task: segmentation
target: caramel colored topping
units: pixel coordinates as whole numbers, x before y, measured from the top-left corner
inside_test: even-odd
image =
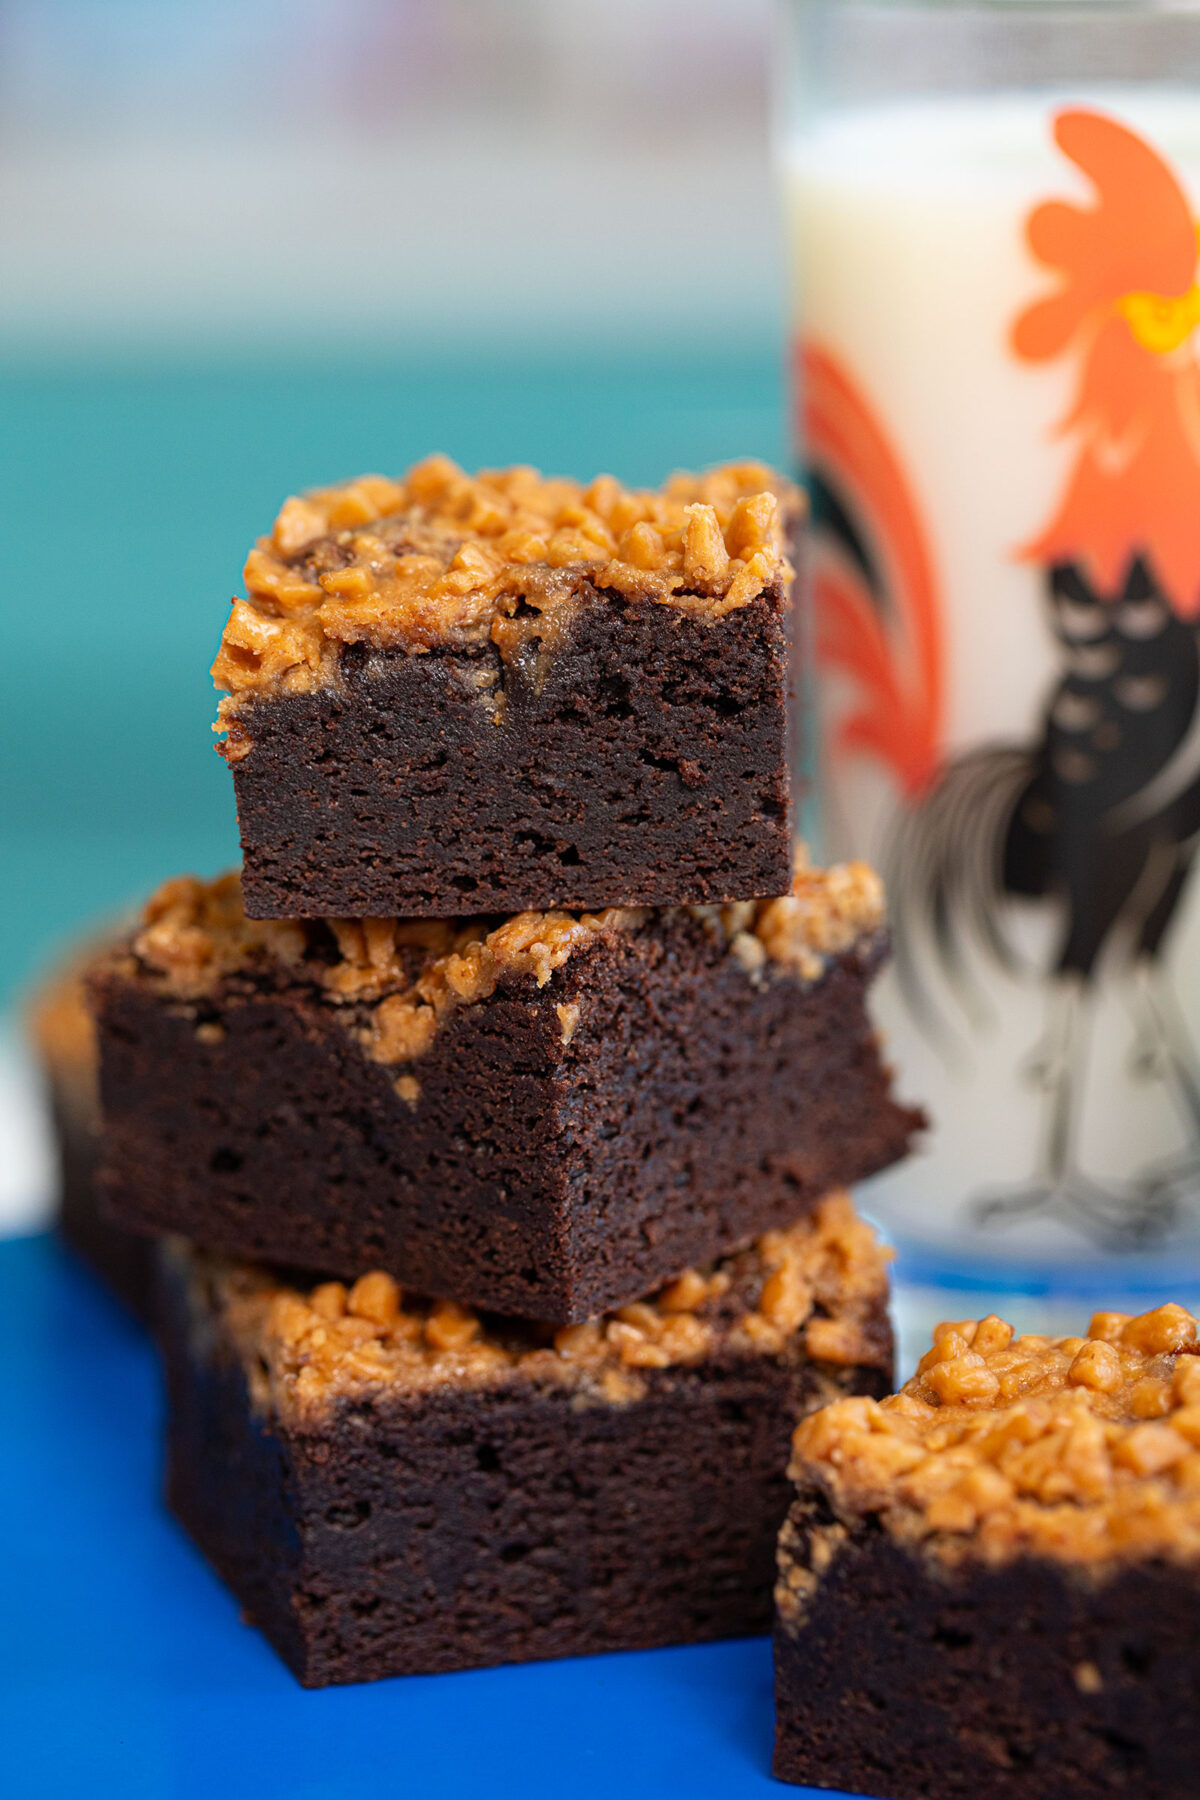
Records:
[[[249,1369],[265,1372],[269,1403],[291,1418],[318,1414],[338,1399],[455,1385],[485,1386],[520,1378],[568,1386],[599,1402],[622,1403],[643,1397],[648,1373],[695,1364],[723,1349],[777,1357],[803,1348],[812,1359],[840,1366],[879,1362],[878,1315],[887,1291],[887,1255],[844,1193],[825,1197],[812,1217],[716,1264],[707,1271],[688,1270],[654,1297],[597,1320],[560,1330],[489,1318],[452,1302],[411,1299],[382,1271],[363,1276],[352,1288],[330,1281],[304,1292],[254,1269],[214,1265],[206,1278]]]
[[[240,877],[232,871],[207,883],[187,875],[164,882],[145,905],[140,929],[133,941],[134,954],[161,977],[168,992],[189,999],[212,992],[223,978],[243,967],[250,958],[261,953],[285,968],[300,970],[309,946],[305,924],[291,921],[249,921],[242,910]]]
[[[389,1068],[413,1062],[425,1054],[452,1012],[488,999],[503,980],[528,979],[540,991],[575,954],[605,935],[641,932],[661,916],[651,910],[611,908],[599,913],[524,913],[495,925],[487,920],[394,920],[258,921],[245,918],[238,875],[230,873],[208,883],[189,876],[167,881],[149,901],[131,949],[168,995],[193,1002],[214,994],[229,976],[266,967],[317,985],[344,1014],[371,1059]],[[882,885],[862,863],[812,870],[801,851],[793,895],[781,899],[678,911],[701,922],[757,983],[771,970],[805,982],[820,977],[829,959],[880,930],[884,914]],[[574,1002],[555,1004],[560,1040],[566,1048],[587,1022]],[[398,1091],[413,1104],[418,1098],[415,1085]]]
[[[524,913],[490,929],[486,921],[402,921],[398,920],[256,921],[244,917],[238,874],[232,872],[207,883],[188,876],[169,881],[149,900],[132,950],[141,963],[161,976],[167,992],[189,1000],[212,994],[224,978],[262,961],[319,983],[333,1003],[356,1007],[366,1021],[355,1027],[371,1059],[389,1066],[422,1057],[450,1012],[489,999],[503,979],[529,977],[540,990],[574,953],[602,934],[637,930],[651,916],[643,910],[612,908],[598,914]],[[579,1018],[577,1007],[557,1008],[563,1045],[570,1042]],[[414,1082],[400,1090],[403,1098],[416,1102],[418,1091]],[[337,950],[333,959],[320,955],[322,939]]]
[[[569,1044],[578,1026],[580,1015],[580,1008],[577,1003],[557,1004],[555,1010],[559,1020],[561,1041],[565,1045]]]
[[[1195,1318],[1180,1306],[1165,1305],[1143,1315],[1096,1314],[1085,1337],[1018,1336],[1000,1318],[944,1323],[911,1380],[891,1399],[842,1399],[800,1424],[794,1437],[794,1477],[821,1487],[842,1523],[873,1513],[901,1541],[924,1544],[948,1561],[971,1555],[998,1562],[1023,1552],[1086,1564],[1133,1556],[1200,1557],[1200,1345]]]
[[[688,909],[723,937],[733,955],[753,977],[772,962],[808,982],[819,978],[829,959],[850,949],[856,942],[879,931],[885,923],[886,909],[883,881],[867,863],[852,862],[821,869],[810,866],[805,845],[798,846],[792,894],[773,899]]]
[[[790,583],[784,512],[800,507],[798,491],[760,463],[733,464],[702,475],[675,475],[658,491],[628,491],[606,476],[586,486],[521,467],[468,476],[447,458],[435,455],[396,480],[371,476],[285,502],[270,537],[261,539],[244,566],[247,598],[235,601],[212,672],[215,683],[230,695],[300,692],[336,680],[339,647],[357,642],[419,654],[439,645],[494,644],[508,661],[537,639],[543,655],[562,638],[580,595],[613,592],[626,598],[662,602],[712,622],[745,605],[777,582]],[[247,748],[234,731],[227,753],[236,758]],[[220,726],[231,727],[238,708],[224,704]]]

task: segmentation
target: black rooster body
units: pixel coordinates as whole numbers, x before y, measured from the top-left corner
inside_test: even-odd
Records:
[[[901,979],[914,1012],[936,1026],[922,963],[924,943],[969,1003],[968,944],[974,940],[1011,970],[1020,962],[1003,927],[1007,905],[1023,899],[1049,903],[1057,917],[1053,999],[1047,1038],[1031,1069],[1051,1098],[1041,1168],[1028,1186],[978,1203],[981,1217],[994,1219],[1044,1208],[1066,1210],[1107,1238],[1147,1240],[1168,1227],[1193,1185],[1200,1190],[1200,1074],[1162,966],[1163,952],[1200,848],[1200,629],[1174,612],[1142,559],[1136,560],[1121,591],[1098,595],[1075,565],[1059,565],[1050,572],[1053,629],[1065,669],[1044,711],[1037,743],[986,746],[949,765],[895,832],[889,857]],[[1135,1196],[1105,1190],[1076,1168],[1074,1150],[1081,1051],[1090,996],[1101,970],[1112,973],[1122,964],[1133,968],[1139,1016],[1135,1072],[1169,1082],[1191,1144],[1180,1161],[1147,1180]]]
[[[1064,907],[1066,927],[1058,961],[1059,972],[1091,977],[1104,950],[1123,924],[1131,930],[1135,954],[1156,958],[1190,872],[1200,830],[1200,639],[1195,626],[1178,618],[1139,559],[1121,593],[1103,598],[1092,592],[1078,570],[1065,564],[1052,572],[1053,626],[1067,667],[1047,709],[1029,780],[1018,797],[1003,845],[1002,888],[1012,894],[1058,898]]]
[[[1069,107],[1054,115],[1054,141],[1092,192],[1038,203],[1024,220],[1027,249],[1052,280],[1011,325],[1012,372],[1069,359],[1077,374],[1058,436],[1072,446],[1042,531],[1013,555],[1042,574],[1059,673],[1035,731],[946,760],[948,635],[936,546],[917,485],[871,400],[828,347],[805,349],[805,417],[812,453],[819,656],[844,693],[828,745],[832,759],[869,758],[888,773],[897,798],[886,853],[897,968],[911,1014],[945,1044],[957,1013],[981,1030],[989,1017],[981,957],[1017,976],[1031,971],[1016,918],[1031,909],[1053,928],[1053,946],[1032,971],[1047,987],[1047,1031],[1030,1069],[1047,1098],[1038,1168],[1026,1185],[972,1202],[984,1220],[1054,1212],[1112,1243],[1147,1242],[1166,1233],[1186,1202],[1200,1203],[1200,1069],[1176,995],[1180,975],[1169,953],[1200,845],[1200,296],[1195,213],[1176,172],[1154,146],[1110,114]],[[1080,1168],[1080,1110],[1095,997],[1113,981],[1136,1019],[1131,1077],[1163,1084],[1184,1127],[1183,1151],[1121,1183]],[[1119,1120],[1130,1095],[1103,1096]],[[1020,718],[1027,696],[1004,696]]]

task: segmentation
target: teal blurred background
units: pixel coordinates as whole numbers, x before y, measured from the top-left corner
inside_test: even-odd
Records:
[[[604,469],[636,483],[726,456],[786,457],[778,274],[766,128],[770,50],[767,0],[394,0],[243,0],[191,5],[178,0],[9,0],[0,9],[0,492],[5,569],[0,842],[0,1006],[11,1002],[73,935],[181,869],[211,871],[237,856],[231,786],[213,747],[210,663],[246,550],[290,491],[367,470],[397,471],[435,447],[472,466],[521,460],[585,477]]]
[[[0,844],[4,913],[0,931],[0,980],[9,998],[75,930],[135,900],[168,873],[215,870],[238,854],[231,781],[213,746],[214,694],[208,671],[245,552],[289,490],[366,469],[397,470],[435,446],[470,466],[520,460],[583,476],[607,468],[634,482],[656,481],[672,466],[750,452],[777,460],[785,451],[775,348],[767,343],[739,349],[692,346],[689,351],[483,354],[469,349],[411,361],[250,362],[194,368],[39,369],[0,374],[1,531],[8,573],[0,709],[5,796]]]

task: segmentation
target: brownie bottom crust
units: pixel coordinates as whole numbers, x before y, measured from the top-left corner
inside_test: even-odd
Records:
[[[529,1382],[408,1394],[403,1401],[341,1401],[323,1426],[300,1430],[271,1414],[230,1346],[189,1315],[186,1291],[167,1272],[160,1307],[169,1401],[167,1496],[169,1507],[305,1687],[758,1634],[770,1628],[775,1539],[788,1503],[787,1448],[796,1417],[838,1393],[883,1393],[889,1377],[879,1366],[838,1367],[809,1363],[797,1345],[785,1356],[724,1354],[695,1367],[651,1371],[641,1399],[583,1405],[578,1394]],[[879,1364],[889,1362],[890,1331],[882,1300],[874,1329]]]
[[[1158,1561],[1121,1567],[1099,1580],[1049,1560],[1024,1557],[994,1567],[975,1563],[944,1570],[899,1545],[876,1524],[864,1525],[839,1545],[793,1625],[779,1621],[775,1640],[777,1721],[774,1774],[786,1782],[880,1796],[882,1800],[1092,1800],[1119,1795],[1135,1800],[1194,1800],[1200,1789],[1200,1638],[1197,1633],[1200,1581],[1197,1571]],[[785,1557],[811,1565],[811,1532],[830,1523],[824,1503],[801,1500],[793,1509],[782,1537]]]

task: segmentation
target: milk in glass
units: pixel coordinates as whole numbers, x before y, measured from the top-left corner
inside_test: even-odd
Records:
[[[868,1202],[918,1261],[982,1273],[1110,1267],[1154,1275],[1200,1252],[1200,818],[1200,393],[1196,221],[1200,216],[1200,100],[1195,89],[1152,83],[877,100],[816,114],[786,145],[784,179],[794,265],[797,426],[812,480],[823,853],[874,860],[890,881],[897,959],[879,987],[876,1008],[906,1095],[921,1099],[934,1121],[923,1152],[873,1186]]]

